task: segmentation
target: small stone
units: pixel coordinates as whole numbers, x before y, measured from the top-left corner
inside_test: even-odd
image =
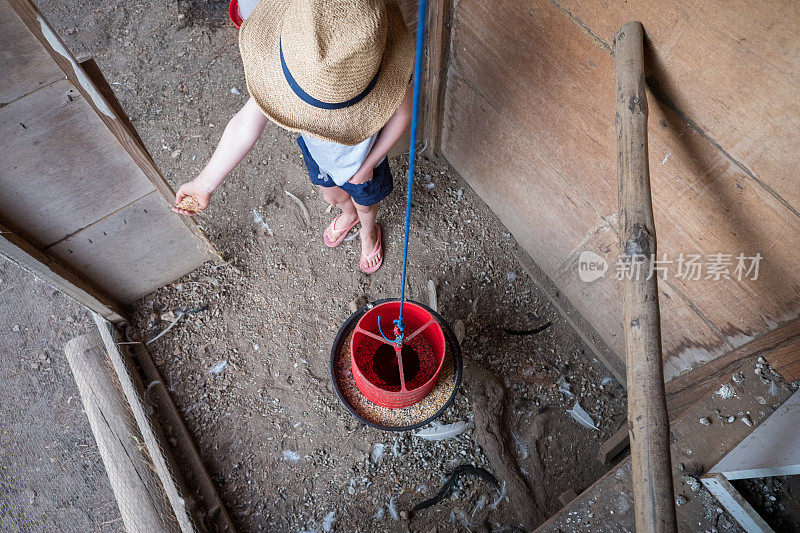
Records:
[[[409,518],[409,512],[405,510],[401,511],[399,513],[400,518],[404,520],[408,520]]]
[[[700,424],[708,426],[712,425],[711,424],[710,418],[704,417],[700,419],[699,420]]]
[[[12,327],[12,331],[15,332],[19,332],[20,330],[20,326],[16,324]]]
[[[734,416],[730,416],[727,418],[727,422],[729,423],[733,423],[735,421],[735,417]]]
[[[741,418],[741,421],[744,423],[748,426],[752,426],[752,422],[749,416],[746,415]]]
[[[359,309],[363,307],[368,303],[367,298],[363,295],[359,295],[351,301],[348,305],[351,313],[355,313]]]
[[[744,379],[743,375],[740,373],[734,373],[732,377],[733,381],[737,383],[741,383]]]
[[[676,499],[676,506],[680,507],[687,503],[687,499],[684,497],[679,495]]]
[[[757,360],[758,362],[759,363],[763,365],[767,363],[767,362],[764,357],[759,356]]]

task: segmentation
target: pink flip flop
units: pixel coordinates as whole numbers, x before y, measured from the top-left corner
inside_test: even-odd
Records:
[[[328,236],[327,232],[327,228],[323,234],[323,238],[325,245],[332,248],[338,246],[347,236],[350,231],[359,221],[358,217],[354,221],[350,226],[342,230],[338,230],[335,228],[336,222],[341,216],[341,214],[334,219],[328,227],[333,231],[331,233],[340,232],[339,236],[335,241],[331,241]]]
[[[375,246],[372,252],[368,254],[361,253],[359,265],[362,272],[369,274],[374,272],[379,269],[383,261],[381,235],[380,227],[376,223],[376,227],[378,234]],[[378,263],[371,267],[367,268],[365,266],[369,260],[377,255],[380,255]]]

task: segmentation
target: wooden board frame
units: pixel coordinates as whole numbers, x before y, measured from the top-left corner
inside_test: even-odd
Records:
[[[122,146],[120,152],[132,161],[131,169],[142,172],[138,176],[149,188],[140,199],[157,191],[156,195],[166,207],[174,202],[174,192],[162,176],[122,107],[94,61],[89,58],[79,62],[66,46],[30,0],[7,0],[11,9],[3,12],[20,19],[12,22],[13,28],[26,28],[33,37],[24,39],[28,46],[41,45],[33,54],[41,64],[45,57],[52,67],[45,70],[61,74],[53,79],[54,74],[29,85],[35,89],[13,97],[11,103],[30,96],[40,88],[67,80],[88,104],[86,111],[98,117],[97,125],[111,133],[110,139]],[[119,293],[109,293],[110,287],[84,274],[65,257],[61,258],[43,243],[37,244],[37,235],[26,235],[10,220],[0,226],[0,253],[102,316],[113,323],[125,322],[126,318]],[[175,214],[180,220],[174,220],[172,229],[186,230],[193,243],[192,252],[197,251],[197,260],[221,262],[221,255],[192,218]],[[71,230],[67,237],[76,236],[97,222],[96,220],[76,231]],[[106,216],[100,213],[101,219]]]
[[[28,0],[6,0],[40,43],[64,72],[67,78],[79,91],[145,175],[168,203],[174,202],[175,192],[165,180],[138,136],[133,132],[129,120],[122,119],[115,111],[122,109],[116,99],[111,103],[108,98],[113,93],[98,86],[56,34],[33,3]],[[182,221],[197,240],[204,248],[210,259],[221,260],[219,253],[196,224],[191,217],[180,215]]]
[[[0,254],[6,257],[37,277],[46,281],[55,287],[113,323],[118,323],[126,321],[126,315],[119,304],[103,291],[82,278],[59,260],[42,252],[22,238],[0,223]]]

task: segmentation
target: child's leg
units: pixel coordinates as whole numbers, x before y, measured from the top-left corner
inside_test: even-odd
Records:
[[[340,236],[339,231],[349,227],[359,216],[355,206],[349,194],[339,187],[321,187],[325,199],[329,204],[334,205],[340,208],[342,212],[338,220],[336,220],[335,226],[332,224],[325,230],[329,240],[334,241]]]
[[[377,243],[378,235],[377,227],[375,222],[378,210],[378,203],[371,206],[363,206],[353,201],[351,203],[354,205],[359,219],[361,223],[361,228],[360,235],[363,255],[368,255],[372,253]],[[376,254],[364,262],[367,268],[377,265],[381,258],[382,254]]]

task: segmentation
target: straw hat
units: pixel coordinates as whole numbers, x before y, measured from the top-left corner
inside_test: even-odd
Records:
[[[411,79],[415,44],[405,25],[402,14],[394,0],[261,0],[241,27],[239,44],[249,92],[266,115],[277,124],[287,129],[347,145],[357,144],[380,130],[400,105]]]

